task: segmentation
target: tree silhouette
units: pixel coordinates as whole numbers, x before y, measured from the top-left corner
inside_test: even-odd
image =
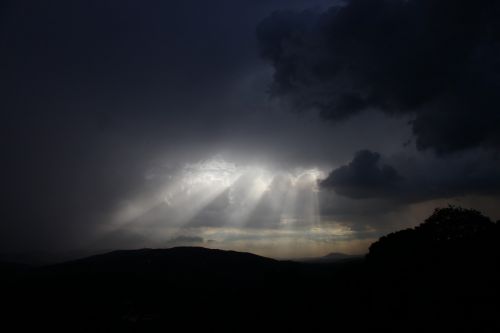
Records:
[[[452,206],[444,208],[437,208],[432,215],[417,227],[395,232],[381,238],[370,247],[367,257],[368,262],[404,265],[427,264],[448,262],[473,258],[479,260],[484,257],[491,259],[498,254],[499,248],[498,244],[500,239],[499,225],[476,210]]]
[[[397,322],[410,323],[416,332],[425,331],[432,327],[437,331],[479,331],[482,325],[490,328],[494,331],[500,329],[500,322],[494,313],[499,307],[500,291],[497,284],[500,279],[500,239],[499,224],[494,222],[476,210],[450,206],[446,208],[439,208],[419,226],[390,234],[381,238],[370,247],[366,260],[368,264],[368,281],[373,311],[372,318],[383,326],[390,322],[395,322],[394,331],[402,331]]]

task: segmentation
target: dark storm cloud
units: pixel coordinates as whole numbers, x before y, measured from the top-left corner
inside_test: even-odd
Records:
[[[337,194],[355,199],[390,196],[397,193],[397,186],[402,180],[402,178],[395,169],[391,166],[380,163],[380,154],[366,150],[356,152],[355,158],[349,164],[334,170],[320,183],[321,187],[326,189],[330,188],[334,189]]]
[[[413,157],[401,155],[383,159],[389,164],[382,163],[380,153],[364,150],[355,154],[351,162],[334,170],[320,183],[323,190],[334,190],[338,195],[353,199],[374,199],[385,200],[391,205],[405,204],[443,198],[453,198],[468,195],[500,195],[500,160],[498,154],[485,151],[477,151],[455,156],[437,158],[430,156]]]
[[[390,115],[410,114],[415,118],[411,125],[419,150],[431,149],[443,154],[481,146],[499,148],[500,118],[498,93],[500,86],[500,3],[488,0],[471,1],[459,0],[352,0],[324,11],[288,11],[276,12],[261,23],[258,29],[262,55],[271,62],[275,70],[272,94],[289,100],[296,109],[317,109],[325,119],[341,120],[368,109],[378,109]]]
[[[229,131],[242,141],[237,125],[248,112],[231,99],[254,102],[258,94],[255,87],[243,85],[240,81],[256,71],[262,71],[255,35],[255,25],[276,8],[303,8],[305,1],[249,1],[218,0],[214,1],[174,0],[120,1],[116,0],[66,1],[61,0],[37,1],[0,1],[0,92],[0,136],[2,148],[2,186],[1,195],[3,214],[0,226],[0,248],[19,248],[74,247],[83,246],[101,224],[110,220],[117,207],[135,198],[158,192],[165,180],[146,179],[147,171],[165,162],[175,166],[214,154]],[[262,117],[252,122],[245,122],[247,133],[262,127]],[[114,244],[129,242],[119,240],[125,238],[117,236]],[[250,146],[255,152],[260,147],[258,143]]]
[[[490,92],[470,89],[459,101],[431,80],[429,90],[439,96],[430,102],[426,92],[418,106],[406,107],[399,90],[387,98],[389,88],[396,87],[394,69],[381,85],[365,74],[370,66],[379,74],[392,66],[390,56],[384,64],[385,47],[360,43],[365,59],[353,57],[355,52],[346,45],[340,57],[332,57],[333,51],[318,26],[334,30],[332,15],[348,18],[359,15],[360,9],[350,8],[350,15],[324,11],[338,1],[314,0],[223,0],[123,1],[114,0],[28,1],[0,1],[0,140],[2,146],[0,250],[83,248],[101,249],[163,246],[179,235],[216,239],[221,247],[225,238],[218,231],[246,233],[250,230],[270,244],[279,233],[266,229],[301,228],[289,232],[298,237],[315,215],[316,196],[334,196],[318,208],[359,230],[367,224],[374,228],[386,223],[377,217],[405,203],[463,193],[496,193],[488,182],[499,165],[490,155],[455,157],[441,161],[422,153],[416,154],[416,162],[396,154],[413,149],[401,145],[412,135],[406,123],[416,113],[413,127],[420,143],[449,142],[449,131],[437,132],[432,125],[462,126],[466,119],[472,130],[483,123],[467,119],[471,99],[480,91],[484,105],[491,103]],[[216,192],[198,184],[189,195],[176,188],[184,178],[184,170],[220,155],[224,162],[237,164],[239,172],[250,165],[269,171],[274,181],[252,206],[237,206],[254,179],[241,179],[233,191]],[[289,179],[276,177],[272,173],[316,169],[323,171],[347,163],[360,148],[380,152],[380,157],[361,161],[371,178],[356,186],[366,189],[362,200],[339,196],[333,191],[318,192],[310,180],[296,182],[294,193],[289,193]],[[325,117],[350,119],[332,126],[312,113],[294,114],[276,100],[270,100],[266,88],[272,80],[272,67],[260,57],[255,27],[273,11],[289,10],[273,17],[263,27],[268,58],[283,54],[274,62],[277,70],[275,94],[294,96],[295,105],[338,105],[339,114],[333,114],[333,108],[321,107]],[[477,64],[465,70],[451,89],[478,87],[495,73],[491,53],[474,51]],[[493,143],[491,128],[498,125],[482,107],[475,113],[489,124],[478,143]],[[405,80],[395,88],[411,92],[410,85],[422,89],[421,81]],[[391,177],[385,174],[384,164],[393,167],[400,177],[391,189]],[[448,122],[451,103],[461,105],[453,122]],[[349,169],[343,183],[354,182],[360,174]],[[360,21],[360,39],[371,22]],[[475,136],[462,132],[461,140],[468,144]],[[462,52],[453,66],[467,63]],[[391,112],[359,112],[374,107]],[[352,58],[351,70],[342,68],[348,58]],[[412,192],[398,198],[402,188]],[[373,29],[374,41],[379,41],[377,29]],[[477,81],[462,79],[476,74]],[[284,34],[293,36],[282,44]],[[400,74],[410,77],[411,68]],[[491,20],[483,20],[487,31]],[[203,169],[189,175],[196,178]],[[329,93],[338,88],[339,96]],[[388,118],[393,112],[402,116]],[[396,2],[383,5],[390,9]],[[415,187],[419,181],[425,190]],[[350,37],[341,42],[348,46]],[[427,176],[432,169],[436,177]]]

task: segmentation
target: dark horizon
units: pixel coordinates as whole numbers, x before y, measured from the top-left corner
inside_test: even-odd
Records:
[[[497,331],[500,327],[497,311],[499,307],[500,255],[500,221],[494,222],[479,211],[451,206],[437,209],[418,226],[387,234],[370,246],[369,253],[363,257],[333,256],[332,260],[314,260],[290,261],[276,260],[248,253],[192,247],[116,251],[65,262],[35,267],[0,262],[0,287],[5,305],[3,322],[21,331],[30,329],[33,324],[38,328],[50,327],[52,331],[105,332],[155,332],[180,326],[184,328],[224,331],[243,327],[250,330],[260,330],[264,327],[282,331],[303,328],[314,331],[331,331],[333,325],[336,329],[391,332],[433,330],[441,332],[455,332],[461,330],[486,332]]]
[[[184,241],[179,241],[179,244],[173,244],[169,247],[157,248],[146,247],[138,248],[129,248],[99,249],[91,251],[44,252],[36,251],[20,253],[0,253],[0,264],[7,265],[26,265],[23,267],[40,267],[64,264],[110,255],[117,253],[128,253],[154,251],[180,251],[184,250],[203,251],[212,251],[216,252],[237,253],[244,255],[251,255],[267,259],[287,262],[289,261],[301,263],[322,264],[328,264],[346,262],[362,259],[370,255],[372,248],[385,239],[396,235],[415,231],[420,229],[436,216],[440,212],[450,211],[452,212],[457,211],[460,215],[462,211],[467,214],[471,213],[480,215],[491,224],[500,228],[500,220],[494,221],[477,210],[448,205],[448,207],[439,207],[435,208],[433,215],[422,221],[415,226],[400,230],[395,231],[385,235],[371,243],[366,253],[357,253],[331,252],[320,254],[316,256],[276,257],[269,257],[250,252],[213,247],[209,244],[183,245]],[[458,231],[461,223],[465,221],[473,226],[476,222],[465,217],[453,217],[448,221],[456,225]],[[491,249],[492,253],[484,253],[487,256],[496,254],[496,249]],[[453,231],[444,231],[452,235]],[[401,249],[395,249],[396,253]],[[478,250],[471,247],[473,251]]]

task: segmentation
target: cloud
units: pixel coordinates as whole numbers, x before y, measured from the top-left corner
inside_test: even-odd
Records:
[[[236,161],[270,157],[288,166],[327,156],[317,143],[332,135],[328,125],[316,119],[304,127],[304,120],[280,110],[268,100],[265,87],[270,78],[270,69],[259,57],[254,28],[262,18],[278,8],[301,8],[322,3],[326,0],[217,0],[211,1],[187,0],[127,2],[115,0],[89,1],[84,0],[20,1],[2,1],[0,39],[3,46],[0,56],[0,86],[2,90],[0,132],[2,143],[2,162],[0,172],[4,177],[0,198],[5,209],[0,228],[0,249],[25,248],[36,249],[86,247],[103,225],[114,219],[114,213],[124,206],[134,207],[161,192],[166,180],[149,178],[149,170],[167,165],[173,168],[202,160],[224,151]],[[350,148],[324,147],[336,151],[341,158],[350,153]],[[377,137],[376,130],[369,137]],[[351,132],[349,127],[340,132]]]
[[[181,235],[174,238],[170,239],[166,242],[166,246],[168,247],[183,246],[190,246],[188,245],[194,246],[192,245],[199,246],[206,242],[205,241],[202,237],[195,236],[191,236]]]
[[[389,164],[381,164],[381,154],[367,150],[363,150],[356,153],[351,162],[334,170],[320,183],[323,190],[333,190],[337,195],[352,199],[368,199],[385,200],[390,206],[447,198],[453,198],[470,195],[483,195],[496,196],[500,194],[500,159],[497,154],[486,151],[476,151],[445,157],[438,157],[426,155],[413,156],[401,154],[383,158]]]
[[[391,115],[410,115],[414,117],[411,126],[418,150],[430,149],[442,155],[480,146],[498,149],[500,145],[500,101],[497,93],[500,87],[500,26],[498,22],[500,3],[491,1],[421,0],[352,0],[323,11],[288,11],[276,12],[262,21],[257,30],[263,57],[273,65],[275,72],[271,92],[289,102],[297,110],[317,109],[326,120],[338,121],[369,109],[377,109]]]
[[[379,43],[380,37],[370,20],[357,20],[360,52],[354,52],[351,18],[358,18],[366,0],[345,12],[339,7],[326,12],[328,0],[187,0],[128,2],[114,0],[88,1],[27,1],[3,1],[0,40],[5,47],[0,55],[0,87],[4,94],[0,101],[3,189],[0,195],[5,210],[0,225],[0,249],[36,249],[55,250],[92,247],[99,249],[163,246],[178,235],[198,236],[218,241],[213,246],[223,246],[225,240],[198,232],[200,228],[223,228],[229,226],[243,230],[255,229],[255,238],[262,236],[271,248],[276,234],[264,237],[262,229],[297,229],[290,241],[290,248],[302,249],[292,241],[311,220],[315,224],[347,223],[360,233],[403,220],[403,214],[385,219],[386,215],[406,203],[467,193],[496,193],[499,165],[491,156],[448,157],[439,161],[428,155],[413,157],[395,155],[410,136],[409,119],[422,147],[436,147],[435,142],[459,144],[458,138],[446,128],[453,128],[467,145],[479,138],[478,144],[492,146],[492,129],[499,123],[486,116],[483,123],[460,119],[470,105],[449,97],[420,67],[423,81],[393,79],[399,70],[388,71],[394,58]],[[268,187],[256,188],[244,177],[223,193],[210,185],[198,193],[175,192],[177,177],[184,167],[221,153],[226,160],[241,165],[257,165],[285,171],[314,168],[328,170],[347,161],[361,148],[380,153],[378,161],[363,161],[371,180],[349,187],[350,195],[363,188],[362,201],[324,190],[319,192],[305,176],[305,186],[291,187],[289,177],[276,177]],[[258,30],[265,57],[273,62],[276,72],[273,93],[292,101],[297,108],[319,108],[326,119],[350,119],[332,126],[311,112],[297,116],[276,100],[269,100],[266,88],[272,79],[272,68],[260,58],[254,29],[261,20],[280,7],[291,10],[272,15]],[[449,88],[479,86],[491,75],[492,56],[487,52],[477,66],[485,70],[468,72],[480,77],[476,81],[462,79]],[[396,108],[407,104],[398,88],[412,94],[426,84],[439,97],[428,102],[427,94],[419,106]],[[479,92],[485,105],[491,100],[488,90],[475,89],[460,95],[468,102]],[[394,168],[401,179],[392,181],[384,173],[384,165]],[[351,171],[342,177],[345,184],[360,177]],[[372,30],[375,43],[367,46],[366,26]],[[476,118],[488,114],[485,108],[477,108]],[[465,57],[449,57],[459,66]],[[451,117],[449,105],[461,105]],[[405,49],[397,45],[389,47],[400,54]],[[301,12],[296,10],[318,5],[318,9]],[[485,140],[475,132],[484,127]],[[332,40],[343,52],[333,52]],[[366,74],[371,67],[378,76]],[[406,31],[398,26],[390,32]],[[485,30],[492,20],[485,18]],[[375,84],[383,77],[387,84]],[[334,30],[334,37],[323,31]],[[392,8],[396,1],[383,5]],[[380,10],[380,20],[387,16]],[[324,212],[320,220],[316,211]]]
[[[366,198],[392,196],[397,194],[398,186],[402,179],[398,172],[391,166],[380,163],[380,154],[367,150],[363,150],[356,153],[353,160],[350,163],[332,171],[320,184],[322,188],[327,189],[332,188],[337,194],[355,199],[361,199]]]

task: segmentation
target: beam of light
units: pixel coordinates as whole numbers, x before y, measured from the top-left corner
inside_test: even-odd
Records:
[[[268,171],[261,169],[253,169],[244,173],[234,185],[230,189],[229,195],[230,203],[230,207],[227,218],[227,223],[233,226],[242,226],[246,224],[250,216],[264,195],[268,190],[273,178]]]
[[[240,229],[257,228],[277,228],[284,231],[319,225],[318,180],[323,176],[319,169],[305,169],[292,171],[282,170],[274,170],[261,166],[243,166],[227,162],[218,157],[199,162],[185,165],[174,173],[163,174],[155,179],[166,183],[158,192],[131,200],[116,214],[112,230],[130,230],[148,238],[160,240],[180,234],[184,231],[211,225],[221,228],[230,227]]]
[[[322,176],[322,172],[317,169],[310,169],[301,171],[295,175],[291,175],[291,185],[286,195],[283,211],[280,222],[284,226],[288,226],[296,224],[318,224],[320,215],[319,210],[318,191],[318,181]]]
[[[212,159],[198,163],[186,165],[181,174],[177,183],[166,190],[164,198],[165,205],[169,207],[166,211],[168,216],[164,216],[164,221],[170,222],[170,224],[182,225],[189,221],[212,202],[220,195],[227,190],[241,177],[241,173],[238,169],[235,164],[229,163],[219,159]]]
[[[308,170],[303,170],[291,175],[290,187],[284,201],[283,211],[280,217],[280,225],[281,229],[290,231],[295,230],[307,230],[320,224],[320,217],[318,195],[318,181],[323,176],[322,172],[317,169],[310,169]],[[293,238],[291,237],[281,243],[287,248],[294,248],[300,245],[300,237]]]
[[[123,203],[112,219],[111,225],[107,226],[107,232],[115,231],[126,228],[135,229],[154,229],[158,227],[169,227],[180,226],[190,220],[219,195],[226,190],[239,178],[240,174],[235,165],[224,161],[218,158],[214,158],[191,164],[186,164],[180,171],[173,175],[169,175],[169,181],[159,192]]]

